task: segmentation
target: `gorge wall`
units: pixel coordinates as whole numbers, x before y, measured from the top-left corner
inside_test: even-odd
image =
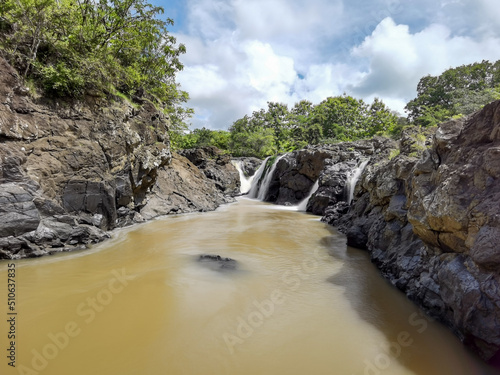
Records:
[[[79,101],[48,100],[43,98],[34,99],[27,95],[29,90],[23,86],[15,70],[0,58],[0,259],[30,257],[81,248],[109,237],[108,230],[171,213],[212,210],[222,203],[232,201],[231,193],[239,191],[239,174],[227,157],[218,156],[216,150],[209,150],[203,155],[217,161],[201,170],[185,157],[171,152],[168,131],[170,119],[145,99],[135,103],[117,99],[112,102],[99,97],[87,96]]]
[[[499,355],[500,339],[500,219],[500,100],[486,106],[483,110],[465,118],[444,123],[436,129],[406,129],[398,145],[389,140],[379,139],[310,148],[284,155],[278,162],[265,200],[281,204],[297,204],[306,194],[317,179],[319,188],[309,201],[307,211],[323,216],[322,220],[337,227],[346,234],[349,245],[368,250],[373,261],[387,278],[431,315],[441,320],[453,330],[463,342],[486,359]],[[370,159],[356,186],[352,205],[347,204],[347,184],[355,168],[365,159]]]

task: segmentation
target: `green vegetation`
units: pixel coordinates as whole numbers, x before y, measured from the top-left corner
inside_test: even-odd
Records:
[[[196,130],[189,134],[179,137],[183,139],[176,144],[181,148],[208,145],[215,145],[226,150],[235,156],[255,156],[261,158],[278,153],[291,151],[313,144],[339,142],[371,137],[375,135],[390,135],[396,133],[400,128],[398,117],[387,108],[384,103],[377,99],[370,105],[361,100],[345,95],[329,98],[317,105],[305,100],[295,104],[290,110],[287,105],[281,103],[269,102],[267,110],[256,111],[250,116],[245,116],[233,123],[228,132],[220,131],[211,131],[207,129]]]
[[[395,149],[391,151],[389,155],[389,160],[392,160],[393,159],[400,154],[400,149]]]
[[[183,68],[178,56],[185,52],[184,44],[177,45],[175,38],[168,33],[167,27],[173,24],[173,19],[167,18],[165,22],[157,17],[163,13],[163,8],[151,5],[144,0],[1,0],[0,5],[0,52],[20,73],[26,83],[43,91],[46,96],[78,98],[86,94],[107,97],[114,97],[118,93],[126,96],[146,98],[171,116],[175,127],[182,127],[184,121],[193,112],[180,106],[189,99],[187,93],[180,90],[175,80],[175,74]]]
[[[214,131],[204,128],[200,128],[186,134],[182,132],[172,132],[170,133],[172,145],[176,149],[186,149],[207,146],[215,146],[222,150],[228,150],[229,146],[229,134],[227,131],[219,130]]]
[[[458,118],[476,111],[480,109],[485,105],[500,98],[500,60],[494,63],[484,61],[447,70],[438,77],[428,75],[421,79],[417,88],[417,97],[409,102],[406,107],[410,120],[417,125],[426,126],[433,126],[452,118]]]

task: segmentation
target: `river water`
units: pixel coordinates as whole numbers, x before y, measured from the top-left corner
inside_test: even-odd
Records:
[[[380,276],[364,251],[346,247],[345,237],[313,216],[242,198],[238,202],[209,213],[172,216],[116,232],[113,239],[89,250],[20,261],[0,263],[1,358],[0,374],[100,375],[179,375],[214,374],[324,375],[491,374],[482,364],[469,354],[448,330],[427,318],[410,302]],[[6,284],[8,263],[16,263],[16,368],[7,367]],[[222,271],[197,261],[199,254],[214,254],[235,259],[239,269]]]

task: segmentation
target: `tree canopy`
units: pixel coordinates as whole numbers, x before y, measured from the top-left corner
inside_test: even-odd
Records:
[[[344,95],[326,99],[317,106],[306,100],[302,100],[289,109],[285,103],[268,102],[267,109],[262,109],[237,120],[230,126],[229,131],[212,131],[208,129],[198,129],[182,137],[182,141],[178,143],[179,147],[192,147],[221,144],[225,145],[223,148],[235,156],[254,156],[262,158],[277,153],[292,151],[312,144],[327,143],[360,139],[383,134],[387,135],[396,132],[398,128],[398,117],[387,108],[384,103],[377,99],[371,104],[367,104],[362,100],[356,99],[350,96]],[[221,139],[228,140],[224,144]]]
[[[486,104],[500,98],[500,60],[494,63],[487,61],[461,66],[447,70],[437,77],[429,75],[422,77],[417,87],[417,97],[409,102],[405,108],[409,115],[409,119],[417,125],[428,126],[436,125],[455,116],[467,115],[482,108]]]

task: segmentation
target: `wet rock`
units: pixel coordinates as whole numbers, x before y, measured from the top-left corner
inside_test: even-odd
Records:
[[[238,264],[236,260],[229,258],[222,257],[218,255],[202,254],[197,259],[198,262],[211,269],[217,271],[226,271],[237,270]]]
[[[319,179],[319,188],[311,198],[306,211],[320,215],[324,213],[327,208],[334,205],[338,202],[346,200],[345,187],[351,173],[361,161],[370,158],[371,164],[388,157],[390,151],[396,148],[396,142],[383,138],[375,138],[371,140],[360,141],[318,146],[309,146],[305,149],[292,152],[284,155],[279,161],[276,166],[265,201],[286,205],[295,205],[308,196],[315,182]]]
[[[157,180],[151,190],[147,202],[140,212],[143,218],[147,220],[162,215],[190,212],[202,212],[214,210],[221,204],[231,202],[235,200],[221,192],[214,181],[210,179],[187,159],[174,153],[170,167],[160,169]]]
[[[184,156],[200,170],[204,173],[206,177],[214,181],[217,188],[222,192],[226,194],[233,195],[239,194],[240,188],[240,183],[239,174],[237,170],[231,162],[231,157],[215,147],[202,147],[200,148],[183,150],[179,151],[179,155]]]
[[[238,157],[232,159],[241,163],[241,167],[243,172],[246,177],[250,177],[253,176],[261,165],[263,161],[263,160],[259,159],[255,157]]]
[[[32,231],[37,228],[40,221],[40,217],[37,209],[33,201],[34,199],[33,195],[19,186],[13,183],[0,184],[0,237],[18,236],[24,233]]]

